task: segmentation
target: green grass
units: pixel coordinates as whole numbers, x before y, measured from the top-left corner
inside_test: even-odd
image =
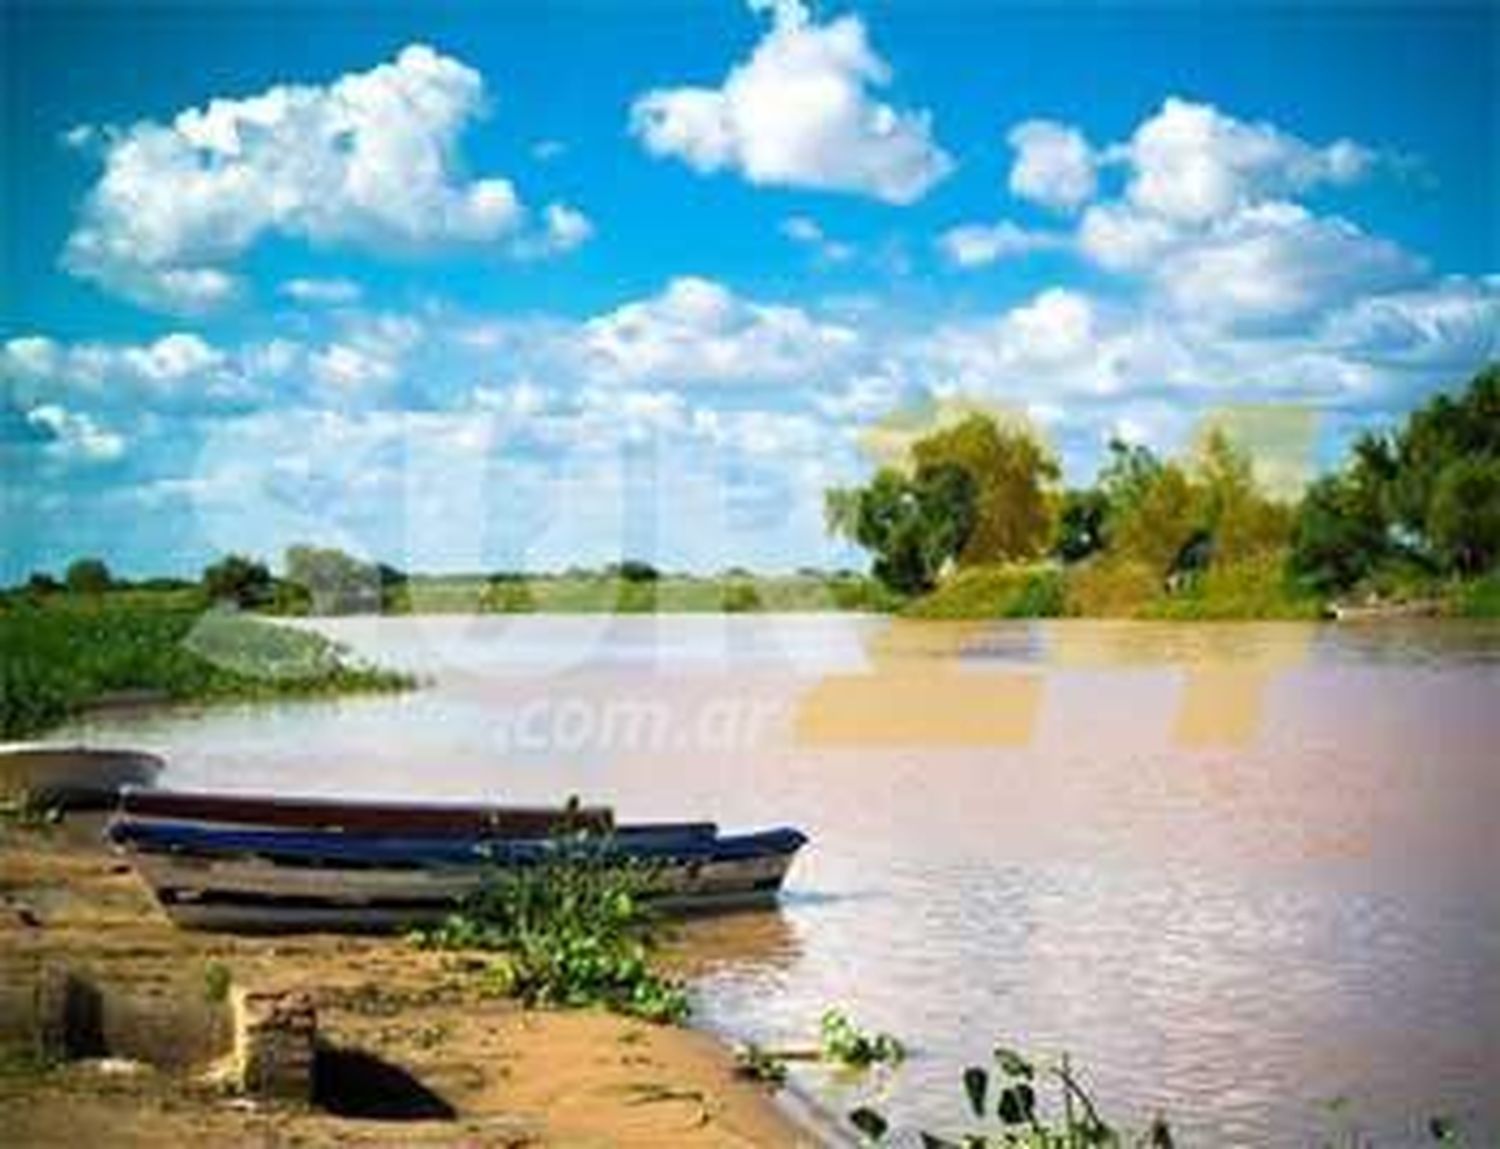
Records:
[[[319,635],[243,616],[206,612],[186,604],[181,594],[133,591],[95,596],[53,596],[41,603],[11,602],[0,608],[0,737],[13,738],[33,735],[119,692],[144,692],[171,700],[217,701],[330,695],[409,688],[410,677],[356,663],[343,647]]]
[[[1476,619],[1500,619],[1500,570],[1462,585],[1452,597],[1452,613],[1460,617]]]

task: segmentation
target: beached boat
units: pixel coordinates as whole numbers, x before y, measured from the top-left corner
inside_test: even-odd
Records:
[[[206,823],[224,826],[330,831],[374,835],[402,835],[410,837],[490,834],[509,837],[544,837],[567,830],[607,833],[613,828],[613,813],[608,807],[571,805],[553,807],[353,800],[316,797],[289,798],[260,795],[127,788],[120,794],[119,814],[132,819]]]
[[[134,750],[45,743],[0,743],[0,792],[8,801],[46,808],[98,808],[114,806],[122,789],[127,786],[150,786],[164,767],[164,760],[154,755]]]
[[[539,864],[572,847],[569,839],[541,836],[504,836],[493,833],[406,833],[262,827],[136,816],[121,812],[110,823],[109,838],[122,847],[169,917],[181,927],[224,929],[385,929],[441,920],[497,870]],[[650,823],[619,826],[589,842],[592,856],[606,862],[639,865],[649,898],[666,908],[696,911],[773,901],[805,836],[790,828],[735,835],[722,835],[712,823]]]
[[[1398,601],[1372,600],[1361,602],[1332,602],[1325,608],[1325,616],[1337,622],[1368,622],[1388,620],[1442,617],[1444,604],[1439,600],[1399,600]]]

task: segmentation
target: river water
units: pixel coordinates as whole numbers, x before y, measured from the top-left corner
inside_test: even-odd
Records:
[[[999,1041],[1043,1054],[1067,1050],[1107,1112],[1136,1127],[1162,1111],[1186,1145],[1311,1145],[1356,1128],[1382,1145],[1419,1143],[1430,1115],[1451,1115],[1481,1145],[1500,1138],[1500,627],[1449,622],[1354,626],[1097,623],[921,624],[846,615],[613,617],[423,617],[326,620],[313,624],[372,658],[418,671],[428,686],[403,696],[96,717],[70,732],[157,749],[171,761],[164,785],[220,789],[552,801],[572,793],[614,804],[623,818],[712,817],[728,828],[793,823],[811,835],[780,909],[688,926],[701,1017],[710,1025],[769,1044],[806,1044],[828,1005],[908,1043],[910,1061],[890,1078],[853,1084],[804,1074],[804,1085],[837,1110],[872,1092],[897,1121],[948,1130],[962,1114],[958,1073]]]

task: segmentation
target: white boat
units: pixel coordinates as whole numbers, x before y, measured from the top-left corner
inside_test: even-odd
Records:
[[[137,750],[35,742],[0,743],[0,792],[8,801],[46,808],[96,808],[113,806],[124,786],[151,786],[166,764],[157,756]]]

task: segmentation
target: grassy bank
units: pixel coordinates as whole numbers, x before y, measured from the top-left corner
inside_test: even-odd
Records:
[[[1274,553],[1208,568],[1170,589],[1146,565],[1104,556],[1065,567],[1045,564],[987,565],[956,571],[930,593],[907,601],[899,610],[902,616],[923,619],[1004,619],[1064,617],[1192,621],[1315,620],[1324,616],[1330,601],[1288,576],[1282,555]],[[1350,593],[1350,601],[1363,601],[1367,595],[1384,602],[1429,601],[1443,617],[1479,619],[1500,617],[1500,574],[1473,580],[1432,579],[1373,582]]]
[[[901,613],[907,617],[938,620],[1057,617],[1067,613],[1066,580],[1061,570],[1041,565],[988,565],[956,572],[931,593],[912,600],[902,608]]]
[[[1066,567],[1044,564],[983,566],[956,572],[928,594],[912,600],[900,611],[905,617],[932,619],[1110,618],[1199,621],[1224,620],[1316,619],[1323,613],[1324,601],[1299,589],[1285,578],[1279,557],[1212,568],[1171,591],[1144,566],[1129,561],[1101,559]]]
[[[316,634],[283,627],[249,617],[204,611],[181,591],[128,591],[97,595],[52,595],[41,603],[13,602],[0,609],[0,737],[15,738],[36,734],[86,708],[122,694],[143,694],[175,701],[217,701],[330,695],[411,687],[411,678],[354,662],[344,648]]]

